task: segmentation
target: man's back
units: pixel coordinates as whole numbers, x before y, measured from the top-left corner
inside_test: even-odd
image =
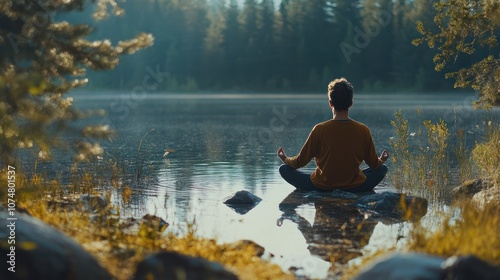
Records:
[[[366,178],[359,168],[363,160],[373,169],[377,169],[382,163],[377,156],[372,138],[368,127],[361,123],[353,120],[329,120],[316,125],[311,132],[300,153],[295,157],[289,158],[285,163],[292,167],[297,168],[304,166],[314,157],[318,168],[311,174],[311,180],[317,187],[326,189],[339,188],[350,188],[355,187],[363,183]]]

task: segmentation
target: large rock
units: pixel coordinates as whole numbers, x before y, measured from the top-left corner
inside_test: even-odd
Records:
[[[473,196],[477,193],[484,190],[488,189],[494,185],[488,180],[484,179],[476,179],[474,180],[470,180],[463,183],[459,186],[455,187],[452,191],[453,195],[457,198],[462,197],[469,197],[469,198]]]
[[[500,205],[500,186],[494,186],[487,189],[481,191],[475,194],[472,198],[472,202],[478,206],[478,207],[483,208],[492,205]]]
[[[424,216],[427,213],[428,201],[423,198],[411,196],[407,196],[403,194],[388,192],[381,193],[377,193],[364,196],[349,204],[356,207],[360,210],[359,211],[367,216],[375,219],[379,219],[384,222],[391,222],[391,218],[395,222],[403,220],[417,220]]]
[[[312,203],[322,205],[330,205],[336,208],[335,212],[341,217],[353,211],[358,211],[367,218],[381,221],[387,224],[410,220],[414,221],[419,219],[427,213],[428,201],[424,198],[389,192],[377,193],[373,192],[369,193],[355,194],[339,190],[335,190],[331,192],[323,192],[313,191],[309,192],[297,191],[292,192],[289,196],[280,203],[279,208],[283,213],[291,213],[300,205]]]
[[[4,208],[0,212],[0,220],[4,221],[8,224],[15,223],[15,227],[0,226],[0,240],[5,241],[9,240],[9,236],[15,236],[15,244],[0,243],[0,255],[8,259],[2,263],[13,260],[11,264],[15,264],[15,273],[8,271],[6,267],[0,273],[0,279],[7,279],[17,280],[26,279],[43,279],[64,280],[69,279],[74,280],[99,279],[108,280],[113,277],[103,268],[98,263],[94,257],[87,252],[78,244],[70,238],[61,232],[28,215],[17,212],[15,216],[17,220],[7,220],[9,217],[7,212]],[[7,256],[12,253],[16,254],[13,256]],[[11,250],[11,245],[16,250]],[[6,265],[10,268],[10,264]]]
[[[393,280],[399,280],[403,279],[408,280],[436,280],[440,279],[441,271],[442,271],[441,264],[443,263],[444,259],[440,257],[436,257],[422,254],[395,254],[378,262],[373,265],[368,267],[358,275],[355,278],[355,280],[372,280],[376,279]]]
[[[445,279],[462,280],[474,279],[489,280],[496,280],[500,279],[500,266],[494,266],[472,255],[460,257],[452,257],[448,259],[444,262],[442,266],[444,271]]]
[[[209,261],[202,258],[192,257],[172,252],[161,252],[145,258],[137,267],[137,271],[133,279],[136,280],[162,279],[175,280],[211,280],[215,279],[220,280],[235,280],[239,279],[236,275],[226,270],[221,264]]]
[[[394,254],[368,267],[354,278],[357,280],[371,280],[375,279],[394,280],[398,280],[402,279],[409,280],[440,280],[444,279],[463,280],[470,279],[493,280],[499,279],[500,271],[500,267],[489,264],[474,256],[454,257],[447,259],[439,257],[422,254]]]
[[[222,202],[227,205],[240,214],[245,214],[255,207],[258,204],[263,200],[255,195],[247,191],[243,190],[244,191],[239,191],[227,197]]]
[[[463,184],[453,189],[453,195],[457,198],[471,198],[472,203],[473,203],[479,207],[482,208],[489,205],[500,205],[500,186],[495,185],[491,180],[485,179],[477,179],[464,182]]]

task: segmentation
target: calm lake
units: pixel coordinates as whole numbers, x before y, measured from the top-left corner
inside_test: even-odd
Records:
[[[274,262],[286,269],[292,266],[298,269],[296,274],[324,279],[332,265],[318,247],[328,248],[330,242],[339,242],[334,231],[350,219],[322,218],[315,205],[302,205],[296,210],[300,218],[283,220],[281,225],[277,222],[283,214],[277,206],[294,190],[278,174],[279,161],[275,151],[282,146],[289,156],[297,154],[314,124],[332,118],[326,95],[173,95],[151,94],[136,96],[125,93],[73,94],[75,106],[84,110],[101,108],[109,112],[105,118],[92,118],[87,121],[107,123],[119,133],[116,138],[103,144],[107,149],[102,161],[113,159],[123,168],[122,181],[134,190],[130,203],[124,205],[119,194],[112,198],[125,216],[141,217],[147,213],[161,217],[170,224],[168,231],[185,232],[188,224],[194,224],[199,235],[225,242],[249,239],[265,247]],[[368,95],[355,95],[355,103],[351,110],[351,118],[367,124],[371,130],[378,153],[385,149],[390,150],[389,140],[395,133],[390,123],[395,111],[401,109],[412,125],[416,125],[417,120],[431,119],[437,121],[441,118],[448,122],[451,131],[460,128],[466,130],[469,144],[480,138],[486,113],[470,108],[474,95]],[[395,245],[401,226],[372,223],[364,233],[365,241],[356,240],[358,235],[340,237],[343,243],[359,244],[354,248],[362,254],[381,248]],[[224,198],[239,190],[246,190],[262,198],[262,202],[243,216],[222,203]],[[63,177],[67,174],[71,157],[56,159],[56,172]],[[376,191],[393,190],[390,179],[391,164],[388,160],[389,174]],[[324,223],[320,229],[315,229],[320,217]],[[163,157],[167,148],[175,151]],[[416,115],[418,106],[421,110],[421,116]],[[353,254],[347,261],[359,255]],[[313,164],[306,167],[312,170]]]

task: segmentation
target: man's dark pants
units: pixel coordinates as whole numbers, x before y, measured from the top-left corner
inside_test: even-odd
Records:
[[[301,190],[308,191],[326,191],[323,189],[321,189],[315,186],[310,179],[310,174],[305,173],[297,170],[287,165],[284,164],[279,167],[279,171],[281,175],[285,180],[296,188]],[[368,168],[361,171],[365,174],[366,178],[365,182],[359,186],[349,189],[343,189],[341,190],[352,192],[354,193],[359,192],[367,192],[371,191],[383,180],[387,173],[388,169],[386,165],[381,165],[377,170],[372,170]]]

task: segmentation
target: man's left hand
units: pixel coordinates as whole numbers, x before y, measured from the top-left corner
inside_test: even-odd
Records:
[[[388,151],[386,150],[384,150],[381,155],[380,158],[380,159],[384,164],[385,162],[389,157],[390,155]]]

